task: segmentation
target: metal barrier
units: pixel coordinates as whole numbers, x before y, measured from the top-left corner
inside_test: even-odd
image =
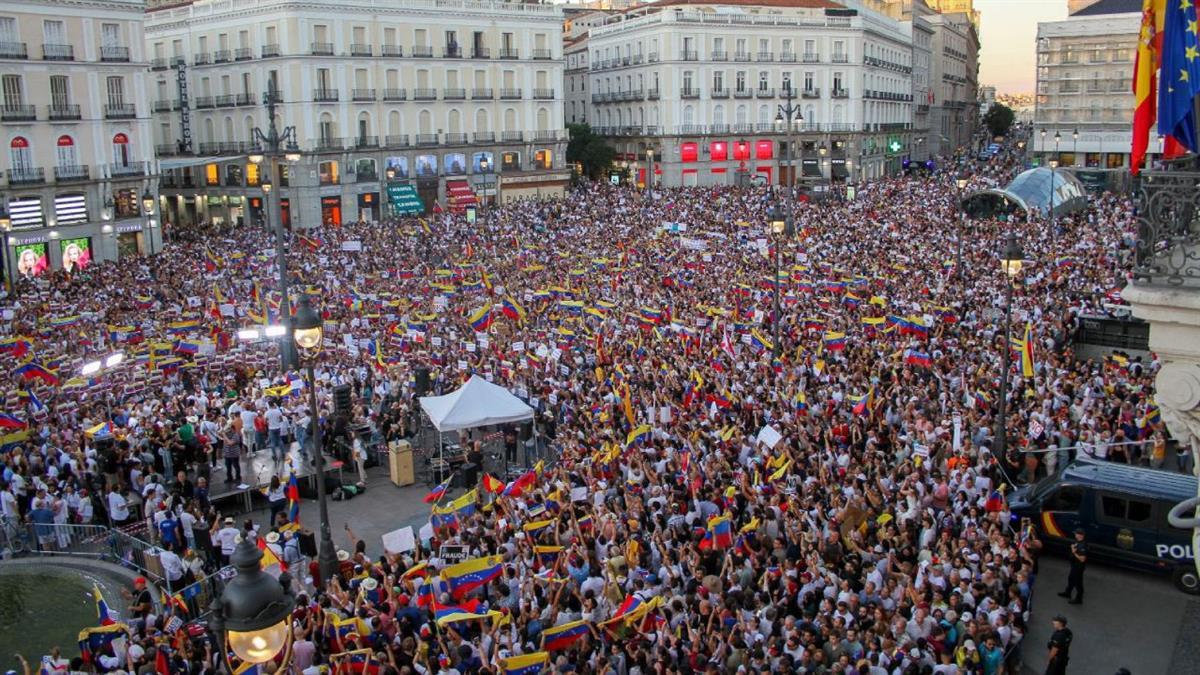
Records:
[[[121,529],[114,529],[101,525],[51,524],[25,524],[18,526],[7,526],[3,528],[6,539],[4,549],[9,556],[28,555],[59,555],[92,557],[132,569],[170,592],[170,587],[157,556],[154,551],[157,547]]]
[[[181,602],[186,609],[188,621],[193,621],[207,617],[211,612],[211,603],[223,590],[225,582],[232,578],[236,572],[236,568],[231,565],[220,569],[214,573],[178,590],[173,595],[177,607]]]

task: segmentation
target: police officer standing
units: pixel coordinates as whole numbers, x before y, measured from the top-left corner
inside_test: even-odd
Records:
[[[1049,651],[1048,662],[1044,675],[1065,675],[1069,657],[1069,649],[1074,634],[1066,627],[1067,619],[1059,614],[1052,619],[1052,623],[1054,630],[1047,645]]]
[[[1083,575],[1087,560],[1087,545],[1085,541],[1085,531],[1081,528],[1075,528],[1074,533],[1074,541],[1071,546],[1070,553],[1070,567],[1068,577],[1068,584],[1066,590],[1058,594],[1060,597],[1069,598],[1069,604],[1081,604],[1084,590]],[[1074,598],[1072,598],[1072,591],[1077,591]]]

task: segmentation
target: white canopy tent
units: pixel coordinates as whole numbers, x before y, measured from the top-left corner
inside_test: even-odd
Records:
[[[535,419],[535,410],[503,387],[496,385],[477,375],[473,375],[468,382],[454,392],[440,396],[426,396],[419,399],[420,405],[438,432],[439,460],[444,461],[443,452],[442,433],[486,426],[520,422]]]

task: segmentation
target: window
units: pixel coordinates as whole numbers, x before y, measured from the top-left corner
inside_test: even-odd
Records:
[[[832,86],[834,91],[841,91],[843,87],[842,88],[843,72],[833,72]]]
[[[325,185],[337,184],[339,181],[339,169],[337,161],[328,161],[319,163],[319,176],[320,184]]]
[[[1101,495],[1101,509],[1104,517],[1108,519],[1141,522],[1149,520],[1153,505],[1149,502],[1123,498],[1110,495]]]
[[[64,22],[60,20],[45,20],[43,24],[43,40],[46,45],[61,45],[66,44]]]
[[[814,73],[810,71],[804,73],[804,91],[814,91]]]
[[[804,47],[806,56],[811,56],[816,54],[815,40],[805,40]]]
[[[120,35],[120,25],[113,23],[105,23],[101,25],[101,41],[102,47],[117,47],[121,46]]]
[[[1082,502],[1083,496],[1083,492],[1082,488],[1075,486],[1063,486],[1047,499],[1043,507],[1043,511],[1058,512],[1078,512]]]
[[[10,164],[11,170],[15,172],[30,171],[32,168],[32,155],[28,140],[20,136],[16,136],[10,143]]]
[[[693,90],[693,71],[685,71],[683,74],[683,86],[684,90],[689,91]]]
[[[14,17],[0,17],[0,42],[19,42],[19,36],[17,31],[16,20]]]
[[[737,71],[735,75],[735,83],[736,91],[741,92],[745,91],[746,81],[746,75],[745,71]]]
[[[845,54],[845,42],[840,40],[835,40],[833,43],[833,52],[835,57],[844,56]]]
[[[129,137],[123,133],[119,133],[113,136],[113,149],[114,163],[120,166],[128,166],[130,161]]]
[[[0,77],[0,89],[3,93],[3,102],[6,107],[13,107],[22,105],[23,101],[22,88],[22,80],[20,75],[7,74]]]
[[[205,166],[205,181],[207,186],[219,186],[220,182],[219,171],[219,166],[215,163],[210,163]]]
[[[768,79],[769,75],[767,71],[760,71],[759,76],[758,89],[763,92],[769,88],[769,81]]]
[[[107,89],[108,105],[114,107],[124,106],[124,78],[121,76],[111,76],[107,78]]]
[[[457,35],[456,31],[451,30],[447,30],[445,33],[445,44],[448,49],[456,49],[458,44],[457,41]]]
[[[782,86],[785,92],[792,90],[792,72],[784,72],[782,75]]]
[[[723,71],[716,71],[713,75],[713,87],[714,91],[723,89]]]
[[[63,135],[58,138],[56,145],[56,165],[60,167],[72,167],[77,165],[77,156],[75,143],[70,135]]]

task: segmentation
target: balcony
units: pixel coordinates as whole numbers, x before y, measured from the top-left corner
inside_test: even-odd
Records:
[[[704,125],[690,124],[687,124],[678,126],[678,133],[681,135],[700,135],[704,134],[706,129]]]
[[[370,135],[362,135],[354,138],[354,147],[357,149],[366,149],[379,147],[379,140],[378,136]]]
[[[186,65],[186,58],[180,55],[176,55],[169,58],[169,66],[173,68]]]
[[[50,61],[74,61],[74,49],[73,45],[65,44],[43,44],[42,48],[43,56],[43,60]]]
[[[243,93],[235,95],[235,105],[240,106],[251,106],[256,105],[253,94]]]
[[[466,88],[447,88],[443,90],[443,100],[466,100]]]
[[[28,59],[27,45],[23,42],[0,42],[0,59]]]
[[[136,110],[134,104],[108,104],[103,107],[106,119],[132,119],[136,118]]]
[[[555,92],[554,89],[546,88],[535,88],[533,91],[533,98],[536,100],[553,100],[555,96]]]
[[[48,112],[48,121],[76,121],[82,119],[81,108],[79,104],[52,104],[47,106]]]
[[[134,161],[121,164],[109,164],[109,176],[116,177],[143,176],[146,174],[146,162],[142,161]]]
[[[1064,83],[1059,86],[1059,93],[1077,93],[1081,90],[1077,83]]]
[[[491,53],[489,48],[476,46],[471,50],[471,59],[491,59]]]
[[[193,66],[209,65],[211,62],[211,57],[209,53],[205,52],[196,53],[193,57]]]
[[[339,90],[335,89],[315,89],[313,92],[313,101],[320,103],[329,103],[338,102],[339,98]]]
[[[767,88],[759,88],[756,92],[756,98],[775,98],[775,89],[769,87]]]
[[[45,175],[44,168],[14,168],[7,171],[8,182],[10,186],[43,184],[45,181]]]
[[[753,97],[753,92],[748,89],[740,88],[735,90],[731,93],[735,99],[747,99]]]
[[[130,62],[130,51],[128,47],[118,46],[101,46],[101,61],[106,62]]]
[[[736,123],[731,126],[731,133],[736,134],[748,134],[754,132],[754,125],[749,123]]]
[[[715,99],[724,99],[729,98],[730,94],[729,90],[725,88],[719,88],[715,87],[710,90],[710,98]]]
[[[642,64],[644,60],[644,56],[639,53],[632,56],[632,65],[638,65]]]
[[[715,124],[709,125],[709,133],[714,134],[725,134],[729,133],[730,128],[728,124],[721,123],[719,124]]]
[[[808,99],[816,99],[820,98],[821,94],[820,88],[807,88],[801,91],[801,98]]]
[[[172,156],[178,153],[178,148],[176,144],[172,143],[163,143],[161,144],[156,144],[155,149],[156,156],[162,157],[165,156]]]
[[[696,99],[700,97],[700,92],[699,88],[683,87],[680,91],[680,97],[683,99]]]
[[[658,52],[649,52],[647,58],[647,63],[654,63],[659,62],[660,58]]]
[[[803,63],[820,63],[820,55],[816,53],[804,53],[802,59]]]
[[[354,88],[356,89],[352,89],[352,101],[374,101],[377,99],[376,90],[372,88],[362,89]]]
[[[642,89],[638,89],[634,90],[631,90],[624,92],[625,96],[625,100],[630,101],[641,101],[645,99],[644,90]]]
[[[710,61],[728,61],[728,53],[725,51],[712,51],[710,55]]]
[[[403,57],[403,52],[402,47],[398,45],[390,45],[386,44],[381,46],[381,56],[386,57]]]
[[[443,58],[462,58],[463,54],[461,46],[454,44],[445,47],[443,51]]]
[[[519,50],[512,48],[500,48],[498,59],[511,60],[519,59]]]
[[[551,130],[544,130],[540,131],[535,131],[533,140],[536,142],[551,142],[559,140],[558,132]]]
[[[755,59],[759,62],[772,62],[775,60],[775,56],[773,52],[758,52]]]
[[[228,49],[215,50],[213,54],[213,63],[216,64],[231,62],[232,58],[232,52]]]
[[[501,88],[499,98],[502,100],[520,100],[522,97],[522,89],[511,89]]]
[[[843,88],[834,88],[831,93],[832,98],[848,98],[849,94],[848,90]]]
[[[407,98],[407,91],[403,88],[388,88],[383,90],[383,100],[386,102],[390,102],[405,101]]]
[[[236,98],[234,95],[220,95],[215,98],[216,107],[231,107],[235,106]]]
[[[844,64],[849,62],[849,58],[847,54],[841,54],[835,53],[831,58],[831,62],[837,64],[839,63]]]
[[[468,141],[468,135],[465,133],[444,133],[444,143],[447,145],[465,145]]]
[[[418,88],[413,90],[413,101],[433,101],[437,99],[437,93],[436,89],[428,88]]]
[[[77,165],[54,166],[54,174],[55,182],[59,183],[77,181],[85,181],[90,179],[90,171],[88,166]]]
[[[234,50],[234,57],[235,61],[247,61],[253,59],[253,52],[251,48],[247,47],[241,47]]]
[[[779,57],[780,62],[789,63],[793,63],[797,62],[797,55],[792,52],[782,52]]]
[[[173,108],[171,100],[155,100],[152,105],[152,111],[156,113],[163,112],[170,112]]]
[[[659,100],[661,96],[660,88],[655,88],[647,89],[647,100]]]
[[[438,134],[416,134],[416,146],[434,146],[438,145]]]
[[[631,58],[630,56],[626,56],[621,58],[621,65],[623,66],[627,66],[631,64]]]
[[[431,58],[433,54],[432,46],[414,46],[412,49],[412,56],[415,58]]]
[[[472,89],[471,96],[472,100],[490,100],[494,98],[494,93],[492,88],[476,88]]]
[[[501,140],[504,142],[523,142],[524,134],[520,131],[504,131],[501,135]]]
[[[344,138],[339,137],[323,137],[315,140],[312,144],[315,150],[319,152],[340,151],[345,148]]]
[[[351,44],[350,49],[350,55],[354,57],[371,57],[373,54],[372,46],[368,44]]]
[[[495,132],[475,132],[472,136],[474,143],[494,143],[496,139]]]
[[[553,55],[552,50],[543,48],[541,49],[535,48],[532,52],[532,60],[551,60]]]
[[[281,54],[281,49],[279,44],[270,44],[262,46],[260,54],[262,58],[266,58],[279,57]]]
[[[407,134],[393,134],[385,136],[385,141],[386,147],[392,148],[407,147],[409,143]]]
[[[310,45],[310,54],[317,56],[334,56],[334,44],[329,42],[312,42]]]
[[[680,52],[680,60],[685,61],[698,61],[698,52],[691,50],[684,50]]]
[[[748,62],[752,59],[748,52],[736,52],[734,55],[734,61],[741,62]]]
[[[164,57],[158,57],[151,59],[151,71],[162,71],[168,69],[168,59]],[[50,61],[55,59],[46,59]],[[63,60],[70,60],[68,59],[60,59]]]
[[[775,132],[775,127],[774,123],[770,122],[760,122],[755,125],[755,129],[757,133],[770,133]]]

